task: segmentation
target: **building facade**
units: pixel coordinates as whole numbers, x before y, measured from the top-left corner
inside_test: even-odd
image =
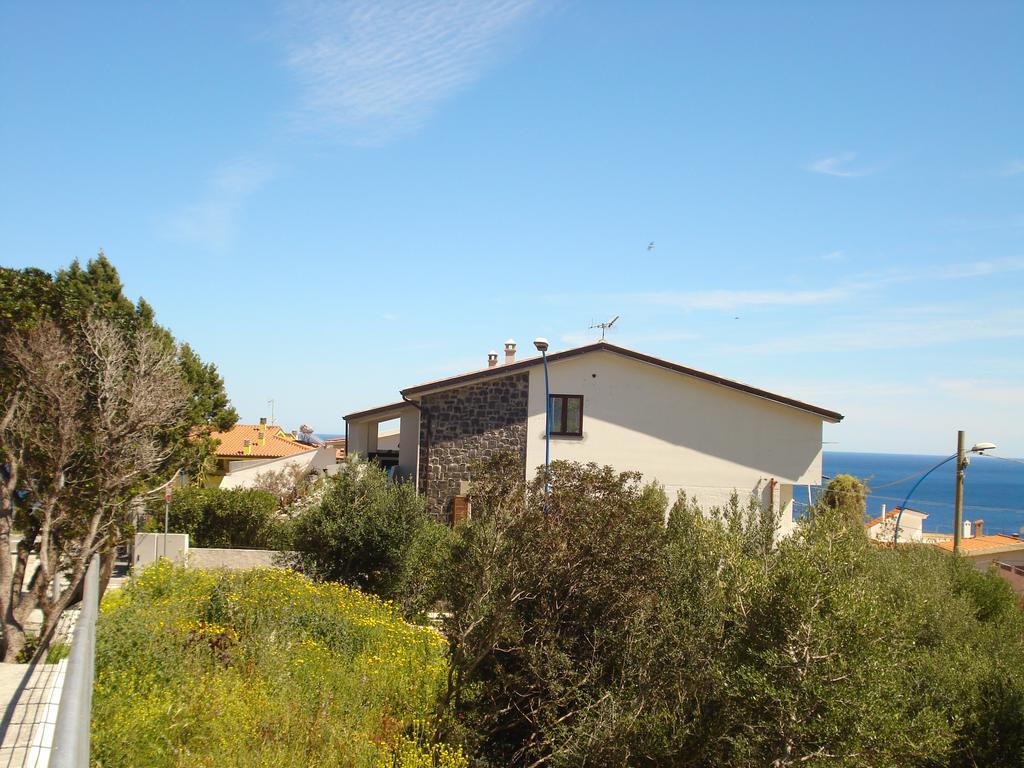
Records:
[[[791,526],[794,487],[821,483],[822,423],[840,421],[841,414],[604,342],[547,355],[552,412],[551,459],[608,464],[621,471],[634,470],[663,485],[671,500],[682,490],[706,507],[725,504],[734,491],[744,497],[752,495],[778,511],[783,531]],[[403,401],[346,416],[348,446],[353,453],[373,456],[379,424],[399,419],[399,476],[414,482],[427,499],[430,511],[440,519],[449,518],[453,499],[468,492],[473,462],[503,449],[521,456],[524,475],[530,477],[544,462],[546,440],[545,371],[540,356],[516,362],[513,342],[502,366],[493,353],[488,368],[401,390]]]

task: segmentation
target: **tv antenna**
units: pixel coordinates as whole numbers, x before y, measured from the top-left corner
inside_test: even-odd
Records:
[[[620,316],[617,315],[611,320],[607,322],[593,324],[589,327],[592,329],[597,328],[601,328],[601,341],[605,340],[605,336],[607,331],[616,323]]]
[[[275,411],[276,399],[270,399],[266,402],[270,407],[271,412],[270,425],[276,425]]]

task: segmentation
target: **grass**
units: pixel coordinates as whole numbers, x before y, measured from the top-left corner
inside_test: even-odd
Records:
[[[391,605],[343,585],[313,582],[291,571],[206,572],[185,569],[160,560],[120,591],[109,593],[102,604],[97,633],[97,667],[93,714],[93,762],[104,768],[155,768],[163,766],[237,768],[308,766],[359,768],[464,768],[467,762],[458,748],[433,744],[423,735],[447,670],[442,639],[433,629],[406,624]]]

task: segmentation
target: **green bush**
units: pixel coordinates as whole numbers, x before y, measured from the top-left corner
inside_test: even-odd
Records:
[[[278,516],[278,504],[275,495],[262,490],[246,489],[188,488],[174,494],[170,506],[170,532],[189,534],[191,547],[289,549],[291,542],[290,522]],[[163,508],[152,518],[162,530]]]
[[[316,583],[289,571],[207,572],[185,569],[160,560],[122,590],[108,593],[102,604],[96,643],[96,678],[93,705],[93,764],[107,768],[189,768],[201,766],[299,768],[465,768],[466,762],[459,749],[443,743],[431,744],[427,722],[435,711],[438,690],[447,674],[443,640],[435,630],[405,623],[394,607],[342,584]]]
[[[315,578],[342,581],[383,597],[404,602],[414,611],[428,609],[434,590],[434,574],[446,555],[448,530],[425,514],[425,504],[411,483],[392,483],[384,471],[374,463],[351,462],[335,475],[325,480],[319,501],[304,508],[294,522],[295,568]]]
[[[472,522],[457,529],[445,589],[451,612],[444,625],[453,672],[444,695],[459,716],[446,725],[482,764],[509,766],[686,766],[710,768],[741,766],[1024,766],[1024,616],[1006,583],[928,545],[880,546],[865,536],[860,481],[843,477],[793,534],[777,542],[772,512],[735,497],[721,509],[703,510],[682,496],[664,518],[667,504],[658,487],[641,485],[638,476],[589,465],[553,463],[548,494],[539,482],[525,486],[516,457],[496,457],[474,472]]]

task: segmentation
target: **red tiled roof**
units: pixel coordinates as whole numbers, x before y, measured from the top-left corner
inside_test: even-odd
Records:
[[[1017,537],[1004,534],[990,534],[961,539],[961,552],[967,554],[983,554],[987,552],[1016,551],[1024,549],[1024,541]],[[954,541],[950,540],[934,542],[934,546],[949,552],[953,551]]]
[[[220,441],[214,454],[223,458],[279,458],[296,455],[315,450],[315,447],[299,442],[277,426],[266,426],[265,437],[261,446],[259,435],[260,425],[238,424],[226,432],[213,432],[211,437]],[[246,439],[251,441],[250,453],[246,453],[244,443]]]

